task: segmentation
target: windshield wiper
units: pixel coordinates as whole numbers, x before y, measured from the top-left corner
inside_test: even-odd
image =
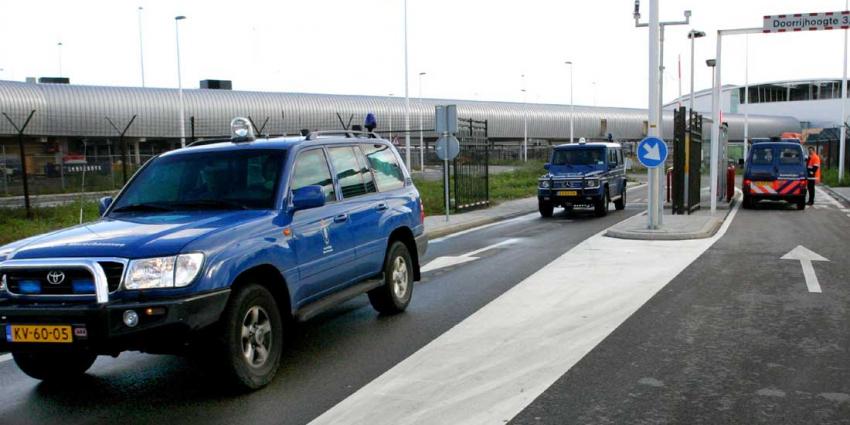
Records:
[[[230,209],[249,210],[247,206],[237,202],[222,200],[203,199],[199,200],[170,203],[169,205],[180,208],[198,208],[203,209],[207,208],[212,209]]]
[[[173,211],[173,209],[171,208],[156,204],[148,203],[140,203],[127,205],[120,207],[116,208],[111,212],[120,212],[143,211]]]

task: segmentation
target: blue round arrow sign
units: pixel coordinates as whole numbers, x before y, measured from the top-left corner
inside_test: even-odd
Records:
[[[668,153],[668,148],[666,144],[662,139],[655,137],[647,137],[640,142],[637,147],[637,154],[639,162],[648,168],[655,168],[661,166],[666,160]]]

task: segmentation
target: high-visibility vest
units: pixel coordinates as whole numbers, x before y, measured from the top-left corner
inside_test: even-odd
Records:
[[[821,180],[821,162],[820,158],[816,153],[812,153],[809,157],[807,167],[816,166],[817,168],[815,175],[815,179],[818,184]]]

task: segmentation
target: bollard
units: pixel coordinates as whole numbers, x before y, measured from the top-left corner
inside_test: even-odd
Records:
[[[735,180],[736,168],[734,164],[730,163],[727,169],[727,174],[726,201],[730,203],[733,196],[734,196]]]

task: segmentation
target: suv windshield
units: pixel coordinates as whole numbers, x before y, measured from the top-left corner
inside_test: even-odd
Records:
[[[258,149],[256,150],[173,155],[157,158],[136,176],[120,198],[116,202],[112,212],[143,211],[165,211],[183,209],[269,209],[273,208],[285,156],[285,151]]]
[[[583,165],[587,166],[594,165],[604,165],[604,154],[603,149],[597,148],[589,148],[585,149],[565,149],[555,150],[552,163],[554,165]]]

